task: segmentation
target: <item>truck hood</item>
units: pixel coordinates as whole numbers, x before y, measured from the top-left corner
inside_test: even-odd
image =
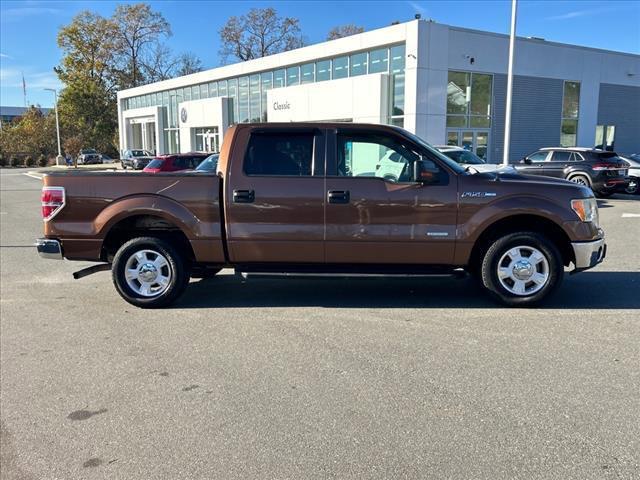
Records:
[[[490,172],[477,173],[472,176],[485,179],[489,182],[516,184],[524,191],[528,191],[528,193],[535,193],[548,188],[560,188],[564,190],[574,190],[576,198],[585,198],[594,196],[591,189],[566,180],[557,178],[533,175],[524,175],[518,172],[514,169],[503,169]]]

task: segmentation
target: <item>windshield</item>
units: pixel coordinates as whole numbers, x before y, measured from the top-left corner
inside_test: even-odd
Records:
[[[460,164],[464,164],[479,165],[487,163],[482,159],[472,152],[464,150],[452,150],[441,152],[445,155]]]
[[[163,164],[164,160],[158,159],[153,159],[147,166],[146,168],[153,169],[161,168]]]
[[[149,151],[143,150],[132,150],[131,152],[132,156],[137,156],[135,157],[142,156],[152,156]]]
[[[206,158],[197,166],[196,171],[212,172],[216,170],[219,157],[219,154],[213,154]]]
[[[418,145],[426,150],[431,154],[439,159],[455,172],[459,174],[465,173],[465,169],[457,163],[446,156],[440,152],[434,147],[429,144],[416,135],[403,129],[398,128],[399,132],[400,131]]]

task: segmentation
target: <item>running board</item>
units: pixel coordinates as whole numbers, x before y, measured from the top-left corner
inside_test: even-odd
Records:
[[[405,278],[427,277],[446,278],[463,278],[467,276],[467,272],[463,268],[453,269],[450,268],[446,271],[441,269],[409,271],[404,271],[392,269],[384,271],[308,271],[299,270],[285,271],[280,271],[268,269],[263,270],[251,268],[251,269],[236,268],[235,273],[245,279],[249,277],[256,278],[262,277],[266,278],[273,277],[298,278],[330,278],[334,277],[349,278],[378,278],[382,277]]]

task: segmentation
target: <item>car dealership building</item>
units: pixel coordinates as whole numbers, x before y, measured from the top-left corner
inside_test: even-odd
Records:
[[[218,151],[227,128],[235,122],[260,122],[333,121],[383,123],[401,126],[436,145],[447,144],[463,146],[492,162],[502,161],[509,36],[445,25],[423,20],[403,23],[254,60],[230,65],[118,92],[120,149],[148,149],[158,154],[195,151]],[[511,161],[541,147],[556,146],[608,147],[623,152],[640,152],[640,55],[555,43],[536,38],[517,38],[515,55],[511,142]]]

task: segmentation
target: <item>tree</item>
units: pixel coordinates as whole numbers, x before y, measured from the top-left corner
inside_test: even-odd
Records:
[[[345,24],[347,25],[337,26],[331,29],[327,35],[327,40],[333,40],[345,37],[364,32],[364,28],[353,24]]]
[[[44,115],[39,107],[32,106],[20,117],[15,119],[10,123],[3,123],[2,130],[0,130],[0,150],[4,155],[21,154],[27,154],[36,157],[41,154],[48,156],[54,154],[57,150],[55,123],[55,117],[53,113],[50,115]]]
[[[177,74],[181,76],[199,72],[203,70],[201,60],[192,53],[184,53],[178,57],[178,67]]]
[[[143,84],[144,80],[141,70],[141,61],[145,54],[146,49],[157,44],[161,37],[171,36],[171,27],[161,13],[152,11],[148,4],[141,3],[132,5],[118,5],[113,16],[113,21],[117,27],[114,33],[120,42],[120,50],[126,66],[123,70],[123,75],[121,79],[121,88],[129,88]]]
[[[242,61],[250,60],[301,47],[304,43],[300,34],[299,19],[278,16],[276,10],[272,8],[260,9],[253,8],[245,15],[231,17],[219,32],[221,41],[220,54],[224,62],[230,55]]]
[[[155,47],[146,57],[141,63],[142,68],[144,72],[145,79],[148,83],[164,80],[178,76],[181,76],[202,71],[202,61],[192,53],[184,53],[178,56],[174,56],[171,51],[166,45],[158,43]]]

